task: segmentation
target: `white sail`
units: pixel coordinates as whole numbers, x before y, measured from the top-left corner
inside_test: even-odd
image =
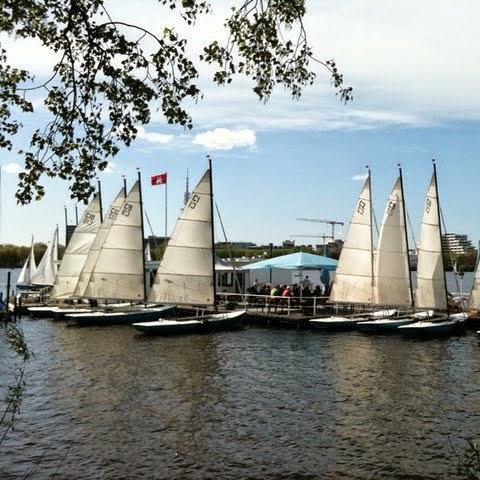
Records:
[[[151,262],[152,260],[151,249],[150,244],[147,240],[147,243],[145,249],[145,262]]]
[[[48,244],[47,248],[33,276],[31,278],[31,283],[34,285],[43,285],[48,286],[54,285],[57,272],[58,250],[58,225],[54,232],[52,239]]]
[[[441,240],[441,235],[438,200],[437,195],[436,177],[434,172],[427,192],[425,206],[422,223],[420,241],[418,252],[416,303],[416,308],[432,308],[438,310],[447,310],[445,279]]]
[[[399,176],[388,199],[380,231],[376,258],[375,289],[376,296],[375,303],[379,305],[406,306],[412,307],[408,251],[406,235],[406,222],[404,214],[404,202],[401,179]]]
[[[211,193],[210,170],[207,171],[191,194],[177,221],[171,237],[168,243],[158,270],[148,300],[155,303],[167,303],[197,305],[214,305],[213,265],[212,261],[213,247],[212,230]]]
[[[76,287],[73,296],[76,297],[84,297],[89,282],[98,257],[107,237],[113,221],[116,217],[126,197],[126,192],[124,188],[122,188],[107,212],[103,222],[99,228],[98,232],[91,246],[86,260],[82,270]]]
[[[477,265],[475,273],[474,281],[473,285],[468,302],[467,309],[480,309],[480,261],[477,260]]]
[[[331,301],[339,303],[373,303],[372,241],[371,204],[371,180],[369,175],[366,181],[360,195],[346,235],[335,276],[330,297]]]
[[[17,285],[31,285],[31,278],[35,273],[36,269],[36,265],[34,251],[34,238],[32,234],[32,238],[30,252],[23,266],[17,281]]]
[[[117,212],[111,212],[111,221],[104,241],[94,266],[87,287],[82,295],[88,298],[144,301],[144,274],[142,218],[142,212],[140,192],[140,182],[137,181]]]
[[[60,299],[71,298],[74,292],[91,246],[99,229],[101,222],[100,207],[101,209],[100,199],[99,195],[95,195],[93,200],[85,211],[71,238],[69,243],[65,250],[61,264],[57,274],[51,296],[52,299]]]

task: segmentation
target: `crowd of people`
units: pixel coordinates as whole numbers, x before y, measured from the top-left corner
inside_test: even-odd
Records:
[[[283,284],[260,283],[256,278],[254,284],[246,291],[250,294],[274,297],[293,298],[298,299],[302,298],[306,299],[310,297],[324,297],[329,295],[329,287],[322,284],[314,286],[307,275],[300,283],[296,283],[291,285]]]

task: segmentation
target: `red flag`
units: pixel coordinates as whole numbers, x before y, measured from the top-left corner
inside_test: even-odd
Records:
[[[151,185],[154,186],[162,185],[167,183],[167,172],[163,173],[151,176]]]

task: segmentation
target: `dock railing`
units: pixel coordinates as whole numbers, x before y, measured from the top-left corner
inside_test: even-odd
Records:
[[[304,297],[288,297],[264,295],[231,293],[223,292],[225,293],[217,293],[218,299],[226,306],[233,305],[237,308],[245,308],[246,311],[259,311],[263,313],[282,313],[288,316],[294,313],[309,315],[316,315],[323,310],[328,311],[332,311],[332,304],[327,305],[328,296],[312,297],[313,296]]]

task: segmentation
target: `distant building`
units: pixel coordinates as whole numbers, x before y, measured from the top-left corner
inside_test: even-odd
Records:
[[[282,243],[283,248],[287,248],[294,247],[295,245],[295,241],[291,240],[284,240]]]
[[[231,242],[217,242],[216,241],[215,246],[219,248],[224,248],[229,246],[232,247],[244,249],[252,248],[256,248],[256,244],[251,242],[241,241],[233,241]]]
[[[442,235],[442,245],[445,252],[451,252],[451,254],[455,256],[462,255],[470,251],[474,250],[472,243],[468,238],[468,235],[464,234],[450,233],[446,233]]]
[[[338,259],[340,255],[344,242],[344,241],[340,239],[336,239],[333,241],[328,242],[326,246],[327,250],[327,256]]]

